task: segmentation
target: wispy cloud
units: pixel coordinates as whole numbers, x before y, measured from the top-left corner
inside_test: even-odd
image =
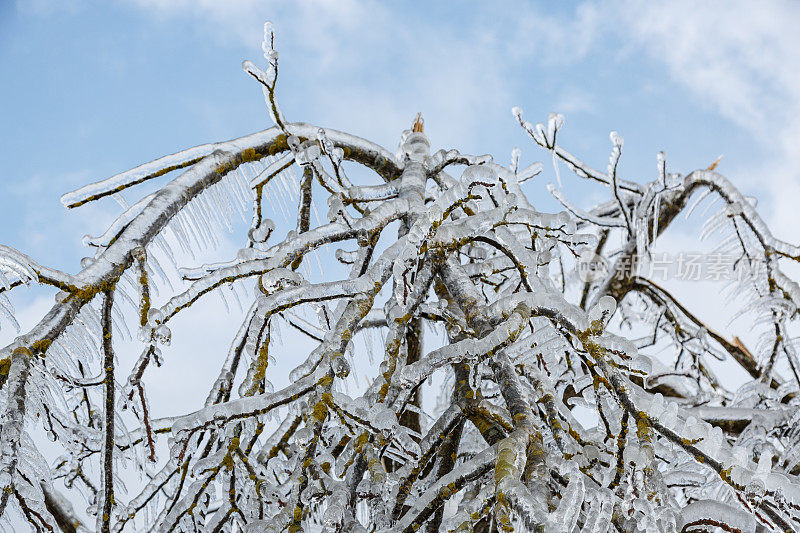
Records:
[[[754,163],[744,171],[770,192],[773,206],[772,222],[784,238],[800,239],[800,231],[796,231],[796,200],[800,195],[800,172],[796,169],[800,156],[800,68],[800,34],[795,30],[800,18],[800,4],[788,1],[762,2],[755,9],[751,2],[695,2],[680,0],[672,2],[613,2],[612,7],[622,18],[621,29],[668,70],[669,76],[683,86],[700,101],[751,134],[753,143],[762,145],[771,159]]]
[[[768,133],[789,118],[780,111],[797,112],[800,101],[800,71],[792,66],[800,64],[800,36],[792,30],[800,19],[800,4],[789,2],[767,2],[753,10],[750,2],[704,2],[677,1],[668,3],[650,3],[624,2],[615,10],[624,18],[621,26],[657,60],[666,66],[671,77],[682,84],[705,102],[741,126],[760,133]]]
[[[572,12],[554,16],[525,2],[515,2],[503,11],[468,2],[451,11],[433,12],[412,6],[379,3],[368,0],[306,1],[289,5],[277,2],[189,0],[125,0],[160,18],[192,16],[208,33],[225,42],[236,41],[254,51],[260,40],[260,20],[272,19],[278,31],[278,49],[303,67],[292,72],[303,77],[292,87],[304,87],[313,98],[307,105],[315,118],[387,143],[386,132],[397,132],[406,127],[417,111],[423,111],[437,141],[471,148],[492,125],[511,124],[508,111],[516,103],[512,97],[517,72],[534,62],[549,65],[577,61],[589,51],[599,17],[593,5],[582,5]],[[583,109],[591,103],[588,97],[580,104]],[[467,17],[463,24],[454,19]]]

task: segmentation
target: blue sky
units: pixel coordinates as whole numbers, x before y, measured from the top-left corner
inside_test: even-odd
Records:
[[[270,126],[259,87],[241,69],[242,59],[262,62],[260,47],[263,21],[274,21],[280,58],[278,96],[286,118],[362,134],[392,150],[418,111],[422,111],[433,148],[455,148],[468,153],[491,153],[504,164],[515,145],[523,150],[523,163],[544,160],[545,174],[527,186],[534,205],[544,210],[558,210],[543,185],[556,180],[549,156],[533,145],[514,121],[510,109],[519,105],[532,122],[545,121],[552,110],[567,116],[559,143],[594,167],[605,169],[611,147],[608,131],[617,130],[625,139],[621,174],[631,180],[650,180],[656,175],[656,152],[666,150],[670,170],[686,174],[725,154],[718,170],[760,201],[761,210],[779,238],[800,242],[796,200],[800,193],[800,35],[800,3],[785,1],[745,2],[637,2],[618,0],[549,3],[539,2],[377,2],[369,0],[328,0],[289,2],[266,0],[0,0],[0,243],[14,246],[45,264],[75,273],[84,254],[82,235],[102,233],[121,209],[111,198],[67,213],[58,201],[62,193],[185,147],[241,136]],[[151,377],[149,394],[154,404],[167,398],[174,408],[198,399],[190,394],[176,397],[173,379],[192,380],[218,363],[190,358],[198,351],[225,350],[237,317],[218,319],[213,302],[199,306],[196,323],[173,327],[213,332],[211,340],[192,337],[172,349],[163,369]],[[15,299],[22,326],[31,326],[49,308],[53,296],[32,289]],[[562,167],[563,188],[572,200],[585,206],[609,194],[575,179]],[[708,293],[686,286],[675,290],[701,310],[708,310]],[[666,238],[692,249],[690,222]],[[725,330],[725,321],[713,314],[710,322]],[[223,244],[225,254],[237,249],[232,240]],[[128,201],[138,200],[137,190],[125,194]],[[14,334],[4,327],[0,341]]]

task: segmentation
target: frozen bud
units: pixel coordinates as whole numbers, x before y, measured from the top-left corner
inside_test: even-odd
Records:
[[[563,126],[565,120],[563,115],[558,113],[550,113],[548,119],[548,139],[551,144],[554,144],[556,132]]]
[[[147,315],[147,321],[149,325],[153,326],[162,322],[163,320],[163,314],[160,309],[154,308],[149,308]]]
[[[242,64],[243,70],[250,75],[255,78],[261,83],[265,85],[270,86],[274,84],[276,75],[275,73],[275,69],[270,67],[266,73],[250,61],[245,59]]]
[[[597,305],[590,310],[589,317],[590,321],[602,320],[604,324],[616,309],[616,301],[613,297],[606,295],[601,297]]]
[[[503,208],[507,210],[511,210],[515,209],[518,205],[518,200],[516,194],[512,193],[508,193],[503,200],[502,204]]]
[[[319,142],[315,140],[308,140],[300,144],[296,157],[297,163],[301,165],[309,164],[317,159],[321,153]]]
[[[431,156],[425,159],[425,166],[427,170],[430,170],[441,164],[445,161],[447,152],[440,149],[435,153]]]
[[[428,215],[429,219],[436,220],[441,220],[444,216],[444,211],[441,205],[434,203],[428,207]]]
[[[400,372],[401,382],[404,386],[407,385],[414,385],[421,381],[422,379],[419,368],[414,365],[405,365]]]
[[[358,397],[353,400],[353,404],[359,409],[369,410],[370,408],[370,403],[368,399],[364,397]]]
[[[327,202],[330,208],[328,212],[327,217],[330,222],[335,222],[339,216],[340,213],[344,212],[345,208],[341,196],[337,194],[338,195],[332,195],[329,197]]]
[[[630,444],[626,446],[623,452],[623,461],[628,464],[638,465],[641,464],[641,458],[639,446],[635,444]]]
[[[566,225],[570,221],[570,217],[568,213],[564,211],[561,211],[554,216],[553,221],[553,225],[557,228]]]
[[[731,452],[738,465],[747,466],[749,467],[750,459],[750,454],[747,449],[743,446],[738,445],[734,445]]]
[[[80,260],[80,264],[82,268],[87,268],[93,264],[94,262],[94,258],[90,257],[85,257]]]
[[[340,249],[336,249],[335,256],[338,261],[344,264],[351,264],[355,263],[358,255],[358,251],[347,251]]]
[[[518,106],[514,106],[511,111],[512,111],[512,115],[519,121],[521,122],[522,121],[523,113],[522,109]]]
[[[725,440],[723,433],[720,427],[714,426],[708,431],[703,440],[703,444],[706,450],[715,455]]]
[[[257,258],[257,251],[253,248],[243,248],[237,251],[237,260],[242,261],[249,261]]]
[[[301,446],[305,446],[312,440],[313,436],[313,432],[309,427],[304,427],[297,430],[294,435],[294,440],[297,445]]]
[[[291,150],[296,151],[299,149],[301,141],[300,140],[296,135],[290,135],[287,139],[287,144],[290,148]]]
[[[270,219],[263,219],[257,227],[250,229],[248,235],[251,241],[258,243],[262,243],[268,240],[275,228],[275,223]]]
[[[490,186],[495,184],[497,177],[496,173],[490,168],[484,165],[469,165],[464,171],[461,178],[462,183],[469,185],[476,183],[482,183]]]
[[[585,446],[583,450],[584,455],[589,462],[599,459],[599,449],[594,445],[590,444]]]
[[[449,323],[446,325],[446,329],[448,336],[452,339],[458,337],[462,331],[461,325],[454,323]]]
[[[139,329],[137,337],[139,341],[143,342],[147,342],[150,338],[152,330],[151,326],[145,325]]]
[[[357,486],[356,490],[358,495],[362,498],[370,495],[372,488],[372,484],[369,478],[364,478]]]
[[[391,433],[398,425],[398,419],[394,411],[381,404],[377,404],[369,413],[369,421],[375,428],[383,432],[387,432]]]
[[[264,40],[262,43],[262,48],[265,52],[271,48],[272,44],[272,40],[274,37],[274,24],[270,21],[265,21],[263,28],[264,36]]]
[[[759,478],[754,478],[745,486],[745,496],[748,501],[756,505],[760,504],[764,497],[766,492],[764,481]]]
[[[678,420],[678,406],[676,402],[670,401],[662,414],[659,418],[659,421],[665,426],[671,428],[675,426]]]
[[[606,295],[601,297],[598,303],[598,305],[603,313],[607,313],[609,314],[613,313],[616,309],[616,300],[612,296]]]
[[[167,326],[162,324],[154,330],[154,336],[156,341],[164,345],[169,345],[171,341],[171,331]]]
[[[623,146],[623,138],[615,131],[611,131],[609,135],[609,137],[613,145],[620,148]]]
[[[643,375],[651,374],[652,369],[652,364],[651,360],[647,357],[643,355],[639,355],[631,360],[629,366],[631,370]]]
[[[349,374],[350,370],[350,366],[343,354],[339,353],[335,353],[331,360],[331,369],[336,376],[340,378],[344,378]]]
[[[323,469],[332,467],[335,463],[335,459],[332,454],[328,451],[324,449],[317,457],[317,462]]]
[[[264,294],[272,294],[285,288],[291,286],[297,286],[301,284],[303,280],[302,276],[298,272],[283,268],[278,268],[262,274],[259,280],[259,287]]]
[[[471,246],[466,248],[466,252],[470,258],[480,260],[485,260],[489,255],[488,251],[483,248],[475,246]],[[444,301],[446,307],[446,300],[441,300]]]

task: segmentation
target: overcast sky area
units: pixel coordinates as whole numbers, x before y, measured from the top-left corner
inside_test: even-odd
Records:
[[[543,160],[544,172],[526,187],[533,205],[544,210],[559,210],[544,186],[556,178],[549,156],[529,140],[510,114],[519,105],[530,122],[542,122],[555,110],[567,118],[559,143],[595,168],[605,169],[611,147],[609,132],[616,129],[625,140],[620,174],[628,180],[645,181],[656,177],[656,152],[666,151],[669,171],[686,174],[724,156],[717,170],[759,201],[759,209],[779,239],[800,242],[800,44],[800,3],[791,1],[669,2],[588,1],[584,2],[376,2],[365,0],[282,2],[266,0],[0,0],[0,243],[13,246],[46,265],[75,273],[86,251],[80,243],[84,234],[101,234],[122,208],[111,199],[67,212],[58,201],[63,193],[185,147],[237,137],[271,126],[259,86],[240,68],[244,58],[263,64],[260,46],[264,20],[274,22],[280,59],[278,98],[287,119],[343,130],[370,139],[394,152],[403,129],[422,111],[432,150],[451,147],[470,154],[491,153],[500,164],[508,164],[511,148],[521,147],[523,164]],[[173,360],[184,361],[200,346],[226,348],[237,316],[220,319],[213,311],[216,300],[199,311],[192,329],[210,332],[211,342],[191,338],[168,354]],[[14,299],[23,328],[32,326],[49,308],[53,294],[32,290]],[[587,186],[561,167],[564,191],[583,208],[608,197],[608,191]],[[154,402],[169,398],[176,376],[189,380],[203,369],[167,364],[150,394]],[[692,249],[690,223],[664,238]],[[690,287],[676,289],[703,311],[702,296]],[[2,341],[13,339],[11,326],[3,322]],[[708,315],[709,322],[726,331],[722,318]],[[129,203],[141,198],[135,188],[124,195]],[[222,249],[232,254],[239,246],[232,239]]]

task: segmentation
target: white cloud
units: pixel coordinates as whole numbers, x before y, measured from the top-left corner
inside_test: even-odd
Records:
[[[503,10],[504,20],[494,28],[498,39],[505,43],[508,54],[514,58],[529,63],[533,60],[549,65],[566,65],[583,59],[595,44],[606,17],[594,2],[581,2],[571,14],[557,15],[542,11],[525,2],[517,2]]]
[[[315,122],[359,133],[393,147],[401,130],[407,128],[417,111],[422,111],[436,142],[470,148],[491,135],[492,127],[513,126],[508,110],[518,102],[511,100],[517,73],[534,62],[551,65],[579,60],[589,51],[599,18],[595,8],[588,4],[578,7],[573,14],[550,15],[524,2],[514,2],[502,11],[478,5],[456,6],[452,13],[434,13],[432,18],[429,11],[366,0],[306,1],[289,4],[248,0],[220,2],[209,0],[125,0],[160,18],[193,17],[203,31],[223,42],[235,42],[256,51],[261,39],[261,20],[272,19],[277,31],[277,46],[286,65],[302,64],[304,68],[291,71],[303,79],[279,80],[279,90],[302,90],[310,99],[303,111],[311,114]],[[588,97],[581,102],[573,99],[571,107],[593,105]],[[453,23],[457,17],[468,17],[464,24]]]
[[[721,113],[743,127],[766,134],[786,117],[774,116],[788,104],[796,112],[800,94],[800,71],[792,66],[800,64],[800,37],[793,29],[800,18],[800,4],[788,2],[768,2],[753,8],[752,2],[703,2],[678,1],[667,3],[647,3],[625,2],[616,10],[623,15],[623,27],[659,61],[666,65],[672,78],[684,85]]]
[[[724,2],[696,2],[681,0],[673,2],[614,2],[611,7],[623,17],[619,27],[624,35],[629,35],[657,61],[664,64],[671,78],[685,87],[700,101],[752,134],[753,142],[763,146],[771,159],[754,163],[748,168],[738,170],[737,184],[745,184],[743,177],[750,176],[769,192],[774,209],[769,219],[780,237],[797,240],[800,236],[797,226],[796,201],[800,196],[800,172],[796,169],[800,156],[800,68],[800,34],[795,30],[800,18],[800,4],[788,1],[762,2],[756,5],[746,1]]]

